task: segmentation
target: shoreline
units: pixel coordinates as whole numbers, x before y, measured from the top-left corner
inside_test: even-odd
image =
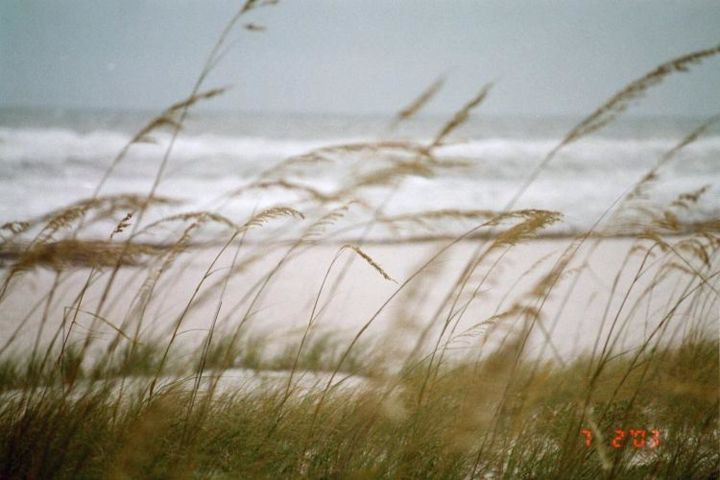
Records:
[[[242,249],[226,291],[217,323],[230,330],[248,316],[248,333],[267,336],[278,349],[298,338],[307,324],[314,300],[319,299],[319,316],[315,320],[314,332],[331,331],[349,339],[372,317],[366,338],[385,339],[390,350],[406,353],[426,328],[431,339],[450,317],[454,338],[447,337],[449,347],[474,354],[502,340],[503,336],[517,330],[521,316],[501,317],[514,309],[536,307],[542,314],[527,351],[569,359],[591,350],[596,339],[608,335],[611,317],[617,313],[623,327],[611,333],[619,350],[631,348],[644,340],[662,318],[649,315],[677,297],[683,274],[676,271],[655,286],[653,279],[662,274],[663,263],[654,258],[640,279],[633,283],[633,275],[643,267],[638,254],[629,255],[635,241],[624,238],[605,238],[596,245],[585,242],[558,278],[557,286],[539,297],[532,293],[570,245],[573,239],[539,238],[490,255],[472,275],[464,292],[444,308],[441,304],[476,247],[470,239],[455,244],[413,280],[403,286],[420,265],[446,245],[442,241],[361,245],[365,253],[396,282],[385,280],[366,261],[351,252],[343,252],[333,267],[333,258],[340,254],[336,244],[317,243],[284,260],[283,243],[268,245],[259,253],[252,248],[245,258]],[[214,316],[224,278],[219,272],[228,272],[235,248],[231,247],[219,257],[208,278],[206,272],[220,249],[205,246],[185,251],[169,272],[160,278],[146,307],[144,335],[166,331],[188,304],[189,312],[182,324],[183,341],[191,345],[201,341]],[[9,287],[15,292],[3,301],[7,328],[0,341],[4,343],[18,320],[30,316],[25,335],[39,325],[41,308],[30,314],[27,298],[38,298],[52,286],[54,274],[52,269],[37,269],[20,274]],[[122,267],[102,316],[117,327],[131,316],[144,281],[148,278],[144,268]],[[78,268],[62,272],[63,283],[47,313],[56,323],[87,279],[88,269]],[[110,269],[98,269],[98,282],[87,290],[78,322],[85,328],[94,323],[89,315],[97,304]],[[283,264],[256,300],[254,290],[279,263]],[[98,336],[110,337],[113,329],[96,325]],[[624,301],[614,290],[634,289]],[[639,302],[625,320],[626,303]],[[683,328],[682,322],[673,320],[667,328]],[[323,276],[330,273],[329,284],[323,288]],[[642,294],[651,287],[653,295]],[[578,269],[586,261],[587,269]],[[387,307],[381,306],[393,296]]]
[[[349,237],[336,239],[323,238],[302,242],[306,246],[342,246],[348,244],[356,245],[399,246],[406,244],[429,244],[441,242],[451,242],[463,235],[437,234],[395,238],[389,237]],[[532,242],[572,240],[641,240],[642,231],[613,233],[576,231],[578,232],[541,232],[530,237],[523,238],[523,242]],[[127,244],[147,253],[160,253],[170,250],[176,244],[165,242],[139,242],[115,241],[96,238],[71,240],[80,246],[84,245],[113,248]],[[0,269],[7,266],[3,262],[15,260],[30,246],[31,242],[19,243],[7,242],[0,245]],[[277,247],[287,247],[296,244],[298,240],[290,239],[286,240],[246,239],[231,241],[230,246],[240,243],[251,246],[259,245]],[[224,246],[227,242],[216,240],[194,241],[185,244],[184,250],[199,250]],[[701,227],[708,227],[698,224],[691,228],[675,231],[662,232],[662,238],[684,238],[701,231]],[[458,241],[459,244],[481,240],[493,240],[499,235],[488,232],[477,232]],[[50,246],[62,244],[66,240],[44,243]]]

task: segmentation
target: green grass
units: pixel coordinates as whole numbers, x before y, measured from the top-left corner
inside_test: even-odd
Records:
[[[588,361],[582,358],[563,367],[544,364],[539,372],[533,364],[520,362],[511,376],[509,369],[498,369],[498,358],[476,363],[452,363],[443,368],[421,396],[425,376],[421,373],[426,363],[402,377],[377,381],[372,387],[337,391],[321,401],[322,392],[294,393],[286,401],[282,389],[224,392],[211,401],[200,398],[190,412],[192,389],[170,389],[149,399],[128,394],[120,401],[114,393],[118,379],[91,390],[80,386],[70,395],[59,384],[5,397],[0,416],[1,471],[4,478],[465,478],[473,469],[479,477],[494,471],[497,478],[607,478],[613,471],[616,478],[711,478],[718,467],[718,379],[717,344],[707,339],[657,351],[641,360],[638,368],[628,359],[616,359],[598,381],[592,395],[592,420],[605,438],[603,448],[586,448],[579,429],[592,427],[583,405],[587,400],[584,372]],[[659,429],[662,443],[657,449],[613,448],[608,444],[616,428]],[[606,455],[611,467],[604,466],[600,456]]]

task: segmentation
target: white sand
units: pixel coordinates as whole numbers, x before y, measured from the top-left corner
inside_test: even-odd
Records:
[[[501,249],[480,264],[453,311],[462,310],[475,288],[480,290],[461,316],[455,315],[448,325],[455,331],[449,346],[452,353],[487,350],[521,322],[516,314],[491,323],[483,323],[515,304],[542,308],[541,323],[534,327],[528,351],[565,359],[592,348],[601,331],[604,340],[614,318],[619,318],[612,337],[618,337],[618,351],[635,346],[648,337],[686,287],[691,276],[673,273],[655,288],[650,299],[634,308],[636,295],[652,282],[658,264],[652,258],[621,310],[622,299],[637,272],[642,256],[638,252],[628,262],[626,255],[633,243],[628,239],[604,239],[589,259],[589,267],[578,276],[578,267],[595,241],[590,240],[581,248],[545,301],[528,295],[540,277],[549,272],[571,241],[560,239],[528,241],[509,250],[493,268]],[[333,268],[319,302],[321,313],[316,321],[317,328],[333,330],[350,339],[418,267],[448,242],[430,242],[392,245],[370,245],[363,247],[399,284],[385,280],[362,259],[347,249]],[[371,323],[363,338],[381,338],[384,346],[400,357],[408,353],[423,330],[432,323],[434,333],[427,337],[427,345],[435,345],[438,330],[448,317],[448,307],[435,314],[475,249],[485,241],[465,241],[454,246],[404,288]],[[324,275],[338,250],[339,245],[318,245],[285,263],[252,307],[245,330],[267,334],[271,342],[297,339],[307,324]],[[163,276],[144,315],[143,339],[152,332],[168,339],[168,331],[185,307],[218,249],[211,249],[187,253],[172,270]],[[280,248],[230,280],[217,321],[225,335],[247,315],[250,301],[242,298],[249,288],[275,266],[286,249]],[[3,315],[0,339],[4,344],[20,320],[49,289],[55,273],[43,270],[25,273],[13,283],[11,293],[0,307]],[[222,256],[199,292],[207,301],[191,309],[180,327],[179,345],[200,341],[211,324],[218,304],[219,288],[205,288],[223,279],[234,253],[232,249]],[[135,268],[121,271],[102,317],[119,328],[148,271]],[[77,269],[57,290],[45,331],[45,338],[59,327],[63,312],[86,281],[89,269]],[[85,312],[95,311],[107,274],[87,292],[70,341],[77,341],[87,334],[94,318]],[[14,344],[16,353],[32,347],[44,306],[38,307]],[[666,337],[678,335],[696,323],[681,307],[667,323]],[[99,345],[114,335],[112,327],[97,321],[93,334]],[[353,261],[339,286],[337,280],[347,258]],[[707,327],[717,330],[717,314],[707,320]],[[616,275],[622,268],[615,294],[610,293]],[[253,250],[248,246],[240,252],[240,259]],[[134,326],[124,328],[130,336]],[[540,261],[529,274],[527,270]]]

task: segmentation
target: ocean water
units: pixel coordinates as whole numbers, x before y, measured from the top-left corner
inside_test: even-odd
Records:
[[[184,201],[175,210],[215,209],[238,221],[264,205],[298,202],[296,194],[277,190],[250,192],[228,199],[222,196],[257,179],[259,174],[287,158],[334,144],[394,139],[428,142],[447,120],[443,117],[425,117],[410,121],[390,132],[391,117],[375,116],[323,115],[303,114],[193,113],[177,141],[158,192]],[[0,223],[31,218],[91,195],[114,157],[154,113],[101,111],[0,109]],[[463,160],[465,167],[439,170],[433,177],[408,176],[386,204],[386,214],[399,214],[432,209],[503,209],[533,169],[579,118],[540,118],[485,117],[479,114],[456,131],[438,152],[440,159]],[[700,118],[623,118],[604,130],[563,149],[519,200],[517,208],[543,208],[562,211],[565,220],[555,230],[575,231],[589,227],[672,148],[706,119]],[[679,194],[710,186],[696,207],[681,215],[688,220],[704,220],[720,216],[720,129],[713,127],[665,166],[643,201],[647,207],[666,209]],[[135,144],[102,190],[103,194],[148,192],[168,143],[168,133],[154,134],[154,143]],[[361,175],[381,166],[376,153],[333,158],[330,162],[288,172],[291,179],[330,194]],[[360,193],[371,203],[380,204],[387,199],[387,189],[367,188]],[[175,212],[166,206],[162,214]]]

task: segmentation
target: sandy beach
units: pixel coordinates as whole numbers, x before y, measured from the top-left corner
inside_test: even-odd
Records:
[[[473,253],[487,248],[488,240],[463,241],[448,248],[448,241],[363,246],[363,250],[393,278],[385,280],[371,266],[349,251],[341,252],[329,273],[326,286],[321,290],[322,280],[342,245],[326,244],[297,247],[287,259],[281,261],[291,247],[283,244],[265,250],[254,263],[231,275],[222,301],[217,326],[229,333],[245,318],[244,333],[262,337],[277,347],[298,339],[307,326],[314,303],[318,299],[312,330],[330,332],[347,341],[369,321],[364,337],[398,353],[409,351],[426,329],[427,345],[432,343],[450,316],[444,340],[451,351],[491,351],[502,338],[522,325],[520,313],[502,315],[521,305],[541,311],[527,348],[527,354],[567,359],[592,350],[598,338],[606,339],[611,328],[618,353],[638,345],[650,336],[664,316],[656,314],[682,295],[688,281],[680,271],[658,271],[671,255],[658,250],[641,266],[643,251],[628,255],[635,241],[626,238],[588,239],[581,245],[569,239],[538,239],[490,253],[477,267],[459,298],[446,298]],[[237,249],[236,266],[244,263],[251,248],[231,246],[211,265],[221,247],[188,250],[178,259],[176,267],[161,276],[145,312],[140,338],[164,338],[193,297],[193,302],[180,327],[180,345],[197,345],[205,336],[217,311],[220,292],[217,282],[223,283]],[[86,292],[76,322],[75,333],[80,340],[90,333],[100,346],[120,328],[138,303],[138,294],[152,269],[122,268],[102,313],[103,322],[91,321],[111,269],[104,269]],[[29,318],[13,348],[30,348],[45,308],[28,301],[41,299],[55,281],[55,273],[41,268],[20,274],[10,286],[16,293],[5,300],[2,342],[6,342],[18,319]],[[87,280],[90,268],[79,268],[63,273],[49,311],[44,337],[46,342],[58,327],[60,318],[74,318],[69,308]],[[566,253],[575,253],[554,286],[541,296],[531,292]],[[686,333],[694,325],[680,308],[666,323],[668,338]],[[252,286],[262,282],[281,263],[256,300]],[[407,284],[403,284],[426,262],[438,256]],[[661,273],[666,276],[647,294],[646,290]],[[717,330],[717,322],[702,327]],[[129,332],[135,328],[132,323],[122,328]],[[587,260],[587,268],[577,268]],[[212,274],[203,279],[209,267]],[[629,292],[627,298],[616,292]]]

